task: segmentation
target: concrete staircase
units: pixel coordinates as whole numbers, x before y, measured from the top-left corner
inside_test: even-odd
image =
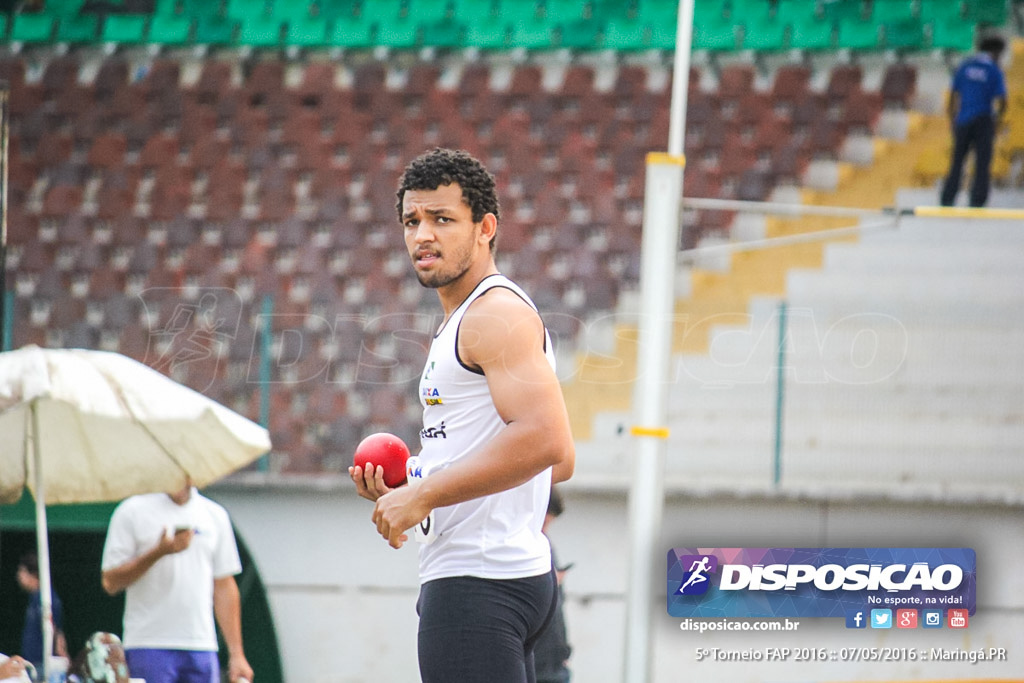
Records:
[[[779,305],[775,295],[755,295],[744,310],[709,323],[706,350],[677,353],[670,378],[670,438],[665,477],[674,487],[708,489],[757,489],[774,487],[777,428],[781,427],[779,465],[783,490],[831,494],[990,498],[1024,497],[1024,270],[1024,229],[1015,221],[903,218],[896,229],[865,234],[859,242],[825,245],[820,268],[790,268],[783,284],[787,306],[783,413],[778,415]],[[578,442],[578,473],[582,482],[610,481],[628,471],[632,442],[628,404],[623,409],[603,412],[594,419],[592,437]],[[927,204],[932,192],[907,190],[897,198],[901,205]],[[997,192],[993,199],[1003,205],[1024,204],[1024,195]],[[613,385],[626,400],[633,385],[622,383]]]

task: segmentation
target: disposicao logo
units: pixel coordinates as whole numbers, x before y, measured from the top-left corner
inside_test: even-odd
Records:
[[[734,617],[845,616],[849,628],[892,628],[895,609],[913,610],[958,608],[968,615],[975,610],[976,562],[974,550],[964,548],[679,548],[668,551],[668,613],[676,617]],[[889,622],[875,622],[874,615],[888,609]],[[863,622],[851,621],[860,612]]]
[[[718,558],[713,555],[692,555],[679,557],[679,562],[689,567],[684,574],[682,582],[676,594],[681,595],[700,595],[705,593],[710,585],[709,575],[716,571],[718,564]]]

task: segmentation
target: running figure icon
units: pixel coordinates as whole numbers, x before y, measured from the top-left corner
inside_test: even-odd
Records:
[[[706,574],[710,569],[709,564],[710,557],[704,555],[699,561],[695,560],[691,565],[689,569],[690,575],[680,588],[678,593],[683,593],[689,586],[708,581]]]

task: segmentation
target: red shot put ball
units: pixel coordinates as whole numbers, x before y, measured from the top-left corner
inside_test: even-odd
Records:
[[[364,438],[356,448],[353,459],[354,466],[365,467],[368,462],[375,468],[380,465],[384,468],[383,475],[384,483],[389,487],[394,487],[406,480],[406,463],[410,455],[408,448],[400,438],[392,434],[383,432],[372,434]]]

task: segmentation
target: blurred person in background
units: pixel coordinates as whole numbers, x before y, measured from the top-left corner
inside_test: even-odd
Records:
[[[960,188],[964,163],[970,150],[974,150],[974,174],[969,199],[970,207],[982,207],[986,205],[990,187],[990,173],[996,133],[1007,106],[1007,92],[1004,76],[998,63],[1006,45],[1002,37],[990,36],[979,40],[978,52],[961,63],[954,75],[947,109],[953,128],[954,141],[949,171],[941,191],[940,201],[943,206],[953,206]]]
[[[537,683],[568,683],[571,677],[568,662],[572,649],[568,642],[566,623],[564,615],[564,600],[563,581],[570,566],[560,566],[552,543],[552,561],[555,568],[558,586],[557,591],[557,605],[553,616],[547,627],[538,638],[534,652],[536,676]],[[560,492],[553,486],[542,531],[550,540],[549,529],[552,522],[564,512],[564,500]]]
[[[143,678],[149,683],[220,683],[217,637],[213,618],[220,627],[229,652],[228,679],[233,683],[243,680],[252,681],[254,674],[245,656],[242,641],[240,596],[234,576],[243,570],[228,512],[220,505],[200,494],[187,477],[185,486],[176,492],[135,495],[121,502],[112,515],[102,556],[102,586],[110,596],[126,591],[123,637],[124,654],[131,677]]]
[[[19,585],[28,595],[28,601],[22,635],[21,655],[37,669],[41,671],[43,662],[42,609],[37,554],[33,552],[27,552],[20,557],[17,569],[16,578]],[[67,657],[66,641],[62,628],[62,603],[58,595],[51,589],[51,612],[53,624],[53,655]]]

